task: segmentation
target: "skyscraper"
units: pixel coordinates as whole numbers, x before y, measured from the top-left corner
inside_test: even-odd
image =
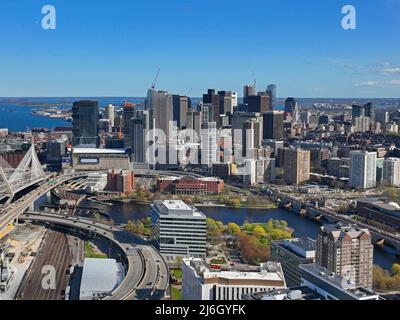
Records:
[[[218,122],[220,113],[220,99],[218,94],[217,94],[215,89],[208,89],[208,93],[203,95],[203,104],[207,104],[210,105],[209,110],[209,116],[210,121],[217,122]]]
[[[111,131],[115,124],[115,109],[113,105],[111,104],[110,104],[105,107],[105,113],[104,115],[105,119],[109,120],[110,121],[110,125]]]
[[[271,104],[270,96],[265,93],[260,93],[257,95],[253,96],[249,96],[244,99],[244,103],[247,104],[247,111],[250,112],[256,112],[262,114],[272,109]]]
[[[267,86],[267,94],[270,96],[271,100],[271,109],[272,107],[272,110],[275,105],[277,97],[277,86],[275,84],[271,84]]]
[[[371,243],[371,236],[368,229],[361,229],[354,226],[345,226],[339,224],[335,225],[327,225],[321,228],[317,238],[316,263],[334,273],[343,277],[356,285],[369,289],[372,288],[373,252],[373,246]]]
[[[384,159],[383,168],[383,182],[388,184],[389,185],[393,186],[400,187],[400,159],[398,158],[389,158],[385,160]]]
[[[350,154],[350,159],[349,168],[350,172],[349,177],[349,186],[354,188],[367,189],[376,187],[377,154],[376,152],[358,151],[351,151]]]
[[[249,96],[255,96],[256,94],[256,89],[255,85],[245,85],[243,91],[243,97],[245,98]]]
[[[146,109],[150,110],[150,119],[152,116],[153,120],[151,126],[152,129],[158,129],[163,131],[168,142],[169,136],[172,131],[173,113],[173,100],[172,96],[165,91],[157,91],[150,89],[147,96],[145,106],[146,104]]]
[[[282,140],[284,137],[284,112],[278,111],[269,111],[263,114],[263,139],[265,140],[269,139],[270,140]]]
[[[299,148],[297,149],[286,149],[284,152],[284,179],[287,184],[291,184],[298,185],[307,181],[310,180],[310,168],[311,162],[310,158],[311,158],[309,150],[303,150]]]
[[[149,110],[137,110],[134,115],[132,122],[132,150],[133,154],[132,158],[133,162],[138,163],[146,163],[146,156],[147,146],[146,137],[148,133],[150,125],[149,114]]]
[[[89,147],[98,148],[100,144],[98,127],[99,117],[99,110],[97,101],[81,100],[83,101],[78,101],[73,104],[72,112],[73,126],[73,147]]]
[[[127,149],[131,149],[132,147],[132,132],[133,128],[132,127],[132,120],[134,116],[135,110],[135,106],[134,104],[125,102],[123,106],[123,124],[124,122],[123,131],[125,144],[125,148]]]
[[[291,117],[297,108],[298,110],[298,104],[295,98],[291,97],[290,97],[286,99],[285,104],[285,112],[286,116],[290,115]]]
[[[173,121],[177,123],[176,124],[179,129],[182,129],[187,127],[187,114],[189,110],[190,108],[191,110],[191,100],[189,97],[177,95],[173,95]]]
[[[352,118],[354,119],[358,117],[367,117],[371,119],[371,121],[375,121],[375,109],[372,103],[368,103],[364,105],[358,105],[354,104],[352,107]]]

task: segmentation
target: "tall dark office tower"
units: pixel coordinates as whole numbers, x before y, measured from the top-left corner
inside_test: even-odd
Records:
[[[282,140],[284,137],[284,112],[278,111],[269,111],[263,114],[263,139],[266,140]]]
[[[150,123],[149,120],[149,110],[137,110],[132,120],[132,156],[133,162],[140,163],[146,163],[146,146],[147,148],[146,140],[146,136],[149,130]]]
[[[371,104],[373,103],[368,103],[364,105],[365,115],[366,116],[370,118],[372,122],[373,121],[375,120],[375,107]]]
[[[100,144],[99,135],[98,136],[99,130],[98,126],[99,124],[99,109],[97,101],[81,100],[83,101],[78,101],[73,104],[72,112],[73,126],[73,147],[89,147],[98,148]]]
[[[285,104],[285,113],[286,115],[290,115],[292,116],[294,112],[298,107],[298,104],[295,98],[291,97],[290,97],[286,99]]]
[[[217,121],[219,117],[219,96],[214,89],[208,89],[208,93],[203,95],[203,104],[208,104],[212,106],[209,110],[209,115],[211,120],[215,122],[217,122]]]
[[[191,100],[189,97],[177,95],[173,95],[173,121],[177,123],[176,124],[179,129],[182,129],[187,127],[187,114],[189,110],[190,108],[191,110]]]
[[[271,103],[270,96],[269,96],[265,93],[260,93],[257,95],[253,96],[249,96],[244,99],[245,104],[247,104],[247,112],[256,112],[262,114],[266,112],[271,110]]]
[[[365,116],[365,110],[363,106],[359,105],[353,105],[352,108],[352,118],[354,119],[358,117],[362,117]]]
[[[245,98],[249,96],[255,96],[256,94],[256,89],[255,85],[245,85],[243,91],[243,97]]]
[[[271,100],[271,110],[275,106],[277,97],[277,86],[275,84],[271,84],[267,86],[267,94],[270,96]]]
[[[218,92],[219,100],[219,115],[222,115],[233,114],[232,96],[232,92],[230,91],[220,91]]]
[[[353,105],[352,108],[352,117],[353,119],[361,117],[368,117],[372,120],[370,121],[375,121],[375,107],[371,104],[373,103],[368,103],[364,105]]]
[[[125,146],[126,149],[131,149],[132,147],[132,118],[134,117],[135,111],[135,105],[131,103],[127,103],[125,102],[123,106],[123,124],[124,122],[123,130]]]

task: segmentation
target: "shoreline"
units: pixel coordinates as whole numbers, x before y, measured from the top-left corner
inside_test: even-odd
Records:
[[[216,207],[220,208],[237,209],[242,209],[263,210],[268,210],[279,209],[279,206],[274,204],[275,205],[267,206],[244,206],[234,207],[225,205],[217,204],[213,204],[209,203],[211,204],[191,204],[195,207],[202,208],[211,208]],[[133,199],[129,200],[130,199],[125,199],[123,200],[111,200],[112,202],[120,204],[127,204],[150,205],[153,203],[151,202],[143,202],[137,201]]]

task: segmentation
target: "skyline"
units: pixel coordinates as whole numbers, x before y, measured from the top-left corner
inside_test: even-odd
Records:
[[[0,51],[0,67],[3,76],[0,80],[0,96],[5,97],[143,97],[154,80],[157,68],[162,68],[157,88],[178,94],[200,97],[209,88],[232,90],[242,95],[243,85],[251,83],[256,76],[258,90],[264,90],[269,83],[277,83],[279,97],[328,98],[397,98],[400,85],[400,45],[393,31],[400,27],[400,2],[392,0],[351,1],[357,10],[357,30],[345,30],[341,29],[342,8],[348,2],[338,1],[328,3],[310,0],[299,3],[287,0],[258,1],[254,0],[243,3],[223,1],[217,3],[207,0],[202,2],[177,0],[166,2],[157,1],[152,4],[120,0],[114,5],[110,3],[83,4],[76,1],[50,1],[57,11],[57,29],[45,31],[40,27],[41,8],[49,2],[17,3],[7,0],[0,5],[0,39],[9,49]]]

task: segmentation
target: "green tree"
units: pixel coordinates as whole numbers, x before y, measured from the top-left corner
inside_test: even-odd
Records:
[[[400,276],[400,264],[394,264],[392,267],[392,272],[394,276]]]
[[[235,223],[229,223],[228,226],[228,232],[233,235],[236,235],[240,233],[241,231],[240,227]]]
[[[254,227],[253,231],[253,235],[258,239],[260,239],[265,238],[266,234],[266,232],[264,228],[262,226],[258,225]]]

